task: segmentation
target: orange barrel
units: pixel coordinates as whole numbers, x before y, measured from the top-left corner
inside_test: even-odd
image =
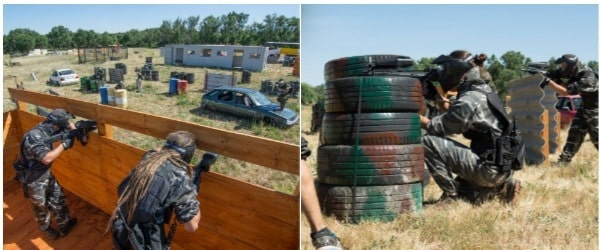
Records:
[[[187,88],[188,84],[187,80],[178,80],[178,85],[177,83],[178,94],[186,94],[187,92]]]

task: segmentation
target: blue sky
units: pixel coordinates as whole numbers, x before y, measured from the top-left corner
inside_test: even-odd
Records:
[[[218,17],[234,11],[238,13],[242,12],[249,15],[248,25],[254,22],[262,22],[266,16],[272,14],[283,15],[287,17],[300,17],[300,6],[296,4],[282,4],[278,5],[270,4],[221,4],[109,4],[105,5],[99,4],[62,4],[58,5],[50,4],[3,4],[3,34],[5,35],[12,30],[18,28],[28,28],[44,35],[48,33],[53,27],[62,25],[74,32],[78,29],[93,30],[99,33],[107,32],[111,33],[124,32],[133,29],[144,30],[142,29],[159,27],[165,19],[172,21],[178,18],[185,19],[191,16],[199,15],[201,20],[210,15]]]
[[[556,58],[565,53],[577,54],[582,61],[598,60],[598,4],[576,5],[391,5],[313,5],[303,4],[301,8],[301,81],[314,85],[324,84],[323,69],[327,61],[343,57],[377,54],[392,54],[405,55],[417,60],[423,57],[435,57],[441,54],[447,54],[456,49],[465,49],[473,53],[485,53],[499,57],[507,51],[517,51],[535,61],[546,61],[552,57]]]

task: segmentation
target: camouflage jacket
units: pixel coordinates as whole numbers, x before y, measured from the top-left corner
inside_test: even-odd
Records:
[[[580,94],[582,98],[582,106],[587,109],[591,109],[598,108],[598,76],[590,67],[584,66],[575,76],[568,80],[566,84],[567,91],[572,95],[576,94]]]
[[[163,223],[168,223],[167,220],[173,211],[177,220],[181,223],[186,223],[199,213],[199,202],[197,199],[197,190],[191,177],[187,175],[186,170],[178,166],[169,160],[167,160],[160,165],[156,171],[146,194],[138,201],[138,205],[131,223],[131,227],[139,242],[143,245],[157,247],[162,245],[161,239],[166,238]],[[126,178],[119,186],[118,192],[120,197],[129,182],[131,176],[137,168],[132,170]],[[124,204],[121,209],[123,215],[127,217],[127,204]],[[143,160],[156,152],[150,151],[145,154]]]
[[[485,134],[489,131],[498,135],[502,133],[500,121],[492,112],[492,110],[489,106],[485,94],[473,89],[479,89],[488,92],[492,91],[490,87],[481,79],[473,79],[460,84],[458,90],[458,97],[456,101],[451,104],[447,112],[432,118],[428,124],[426,129],[429,134],[440,136],[445,136],[455,134],[476,133]],[[491,138],[475,138],[478,140],[491,140]],[[468,139],[473,137],[466,136]]]

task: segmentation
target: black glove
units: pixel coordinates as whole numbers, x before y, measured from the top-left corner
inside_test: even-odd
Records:
[[[194,177],[193,182],[196,186],[197,188],[198,193],[201,179],[201,173],[204,172],[208,172],[210,171],[210,167],[214,164],[219,155],[215,153],[207,152],[202,156],[202,160],[194,167]]]
[[[544,77],[544,78],[540,84],[540,88],[543,89],[548,85],[551,80],[549,77]]]
[[[70,148],[73,147],[74,143],[74,139],[72,138],[67,138],[63,140],[61,144],[64,148],[65,150]]]

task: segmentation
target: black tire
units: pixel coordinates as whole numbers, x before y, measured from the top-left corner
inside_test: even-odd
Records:
[[[360,100],[360,113],[373,112],[418,112],[421,108],[423,104],[423,100],[420,83],[417,79],[405,77],[351,77],[327,82],[325,88],[326,94],[324,107],[326,112],[336,112],[359,113],[358,105]]]
[[[340,220],[350,222],[358,222],[366,220],[390,221],[404,213],[422,211],[422,187],[420,183],[415,184],[378,186],[358,186],[354,187],[348,186],[336,186],[321,184],[318,185],[317,190],[320,202],[325,214],[334,216]]]
[[[328,113],[323,116],[322,124],[321,145],[354,145],[357,141],[357,135],[359,145],[394,145],[415,144],[420,143],[421,131],[419,115],[416,113],[365,113],[359,114]]]
[[[341,146],[323,146],[319,147],[317,162],[317,173],[319,182],[332,185],[355,185],[366,186],[395,185],[422,182],[424,175],[424,153],[422,145],[380,146],[362,146],[356,147],[357,152],[354,151],[352,146]]]
[[[326,81],[347,77],[360,76],[367,76],[372,75],[370,70],[375,67],[379,70],[384,70],[395,71],[402,67],[409,67],[413,65],[414,61],[410,57],[398,55],[366,55],[364,56],[357,56],[340,58],[327,62],[324,69]]]

